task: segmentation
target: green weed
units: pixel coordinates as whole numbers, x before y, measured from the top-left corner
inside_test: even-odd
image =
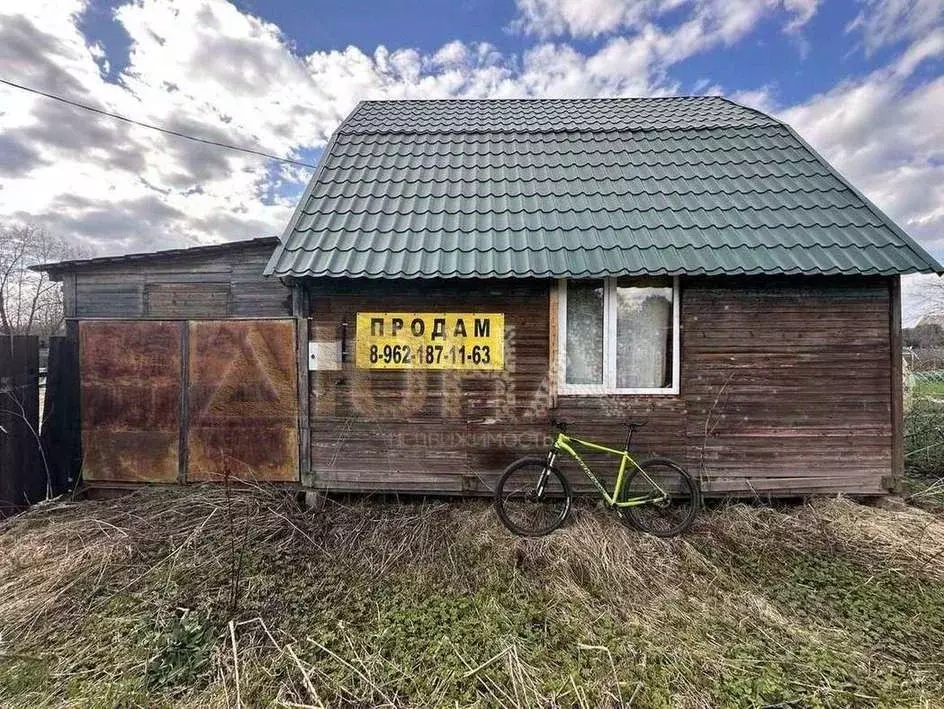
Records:
[[[478,502],[330,505],[320,513],[298,510],[288,498],[265,490],[237,492],[229,502],[215,487],[187,491],[153,492],[108,502],[63,503],[0,524],[0,704],[7,706],[215,706],[293,704],[324,706],[715,706],[918,706],[944,703],[944,523],[918,508],[895,514],[839,498],[781,510],[737,505],[706,511],[689,536],[667,542],[631,532],[593,509],[579,505],[573,522],[547,539],[515,539],[499,526],[487,505]],[[231,574],[234,549],[241,563],[238,585]]]

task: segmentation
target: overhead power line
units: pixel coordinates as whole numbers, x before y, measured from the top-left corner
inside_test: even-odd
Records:
[[[18,89],[54,100],[71,106],[118,120],[134,125],[195,142],[254,155],[285,163],[315,169],[315,165],[309,163],[256,150],[209,139],[190,135],[181,132],[133,119],[50,93],[0,78],[0,83]]]

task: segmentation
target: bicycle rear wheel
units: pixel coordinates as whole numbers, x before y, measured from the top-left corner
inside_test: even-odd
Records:
[[[661,537],[671,537],[683,533],[692,523],[696,514],[699,501],[696,485],[688,473],[677,463],[665,458],[654,458],[639,463],[640,470],[634,469],[620,492],[620,501],[644,498],[651,500],[641,504],[618,509],[620,517],[639,530]]]
[[[545,460],[538,458],[523,458],[510,465],[504,472],[495,490],[494,503],[499,519],[513,533],[524,536],[541,536],[551,533],[565,521],[571,506],[571,491],[567,479],[557,468],[548,466]]]

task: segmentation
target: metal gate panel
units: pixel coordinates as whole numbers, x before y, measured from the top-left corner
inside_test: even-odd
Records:
[[[193,321],[189,323],[189,403],[187,411],[187,477],[188,481],[219,480],[229,475],[237,479],[298,482],[297,383],[295,324],[294,320],[230,320],[226,321]]]
[[[181,386],[181,323],[168,321],[82,321],[79,325],[83,475],[89,481],[137,482],[175,482],[178,478],[178,450]]]

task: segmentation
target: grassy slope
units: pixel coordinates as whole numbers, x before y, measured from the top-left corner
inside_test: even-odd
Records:
[[[944,376],[940,379],[936,379],[920,381],[916,382],[914,386],[916,396],[940,396],[944,395]]]
[[[571,525],[546,539],[524,540],[509,537],[486,505],[476,502],[399,505],[365,502],[308,513],[265,491],[234,493],[230,502],[220,489],[143,493],[124,500],[54,504],[0,524],[0,706],[78,705],[227,706],[284,703],[311,705],[604,705],[631,701],[641,706],[714,706],[796,702],[796,706],[940,705],[944,700],[944,522],[921,509],[895,513],[836,499],[783,510],[734,506],[706,513],[684,539],[663,542],[626,530],[598,511],[581,507]]]
[[[915,380],[906,400],[905,428],[906,462],[910,477],[905,481],[907,490],[939,503],[944,503],[944,490],[942,486],[944,473],[944,379],[938,380]]]

